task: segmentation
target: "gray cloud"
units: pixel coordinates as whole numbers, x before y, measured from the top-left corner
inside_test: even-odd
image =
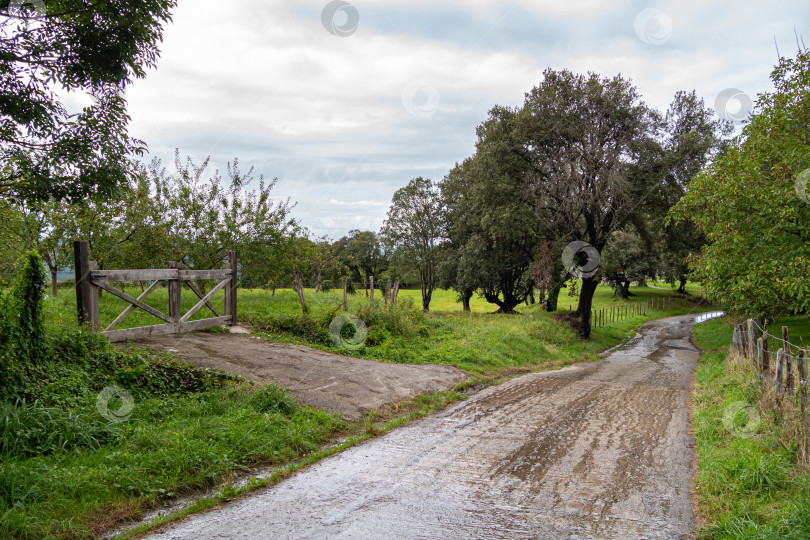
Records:
[[[320,19],[326,1],[285,2],[252,0],[226,4],[209,0],[181,2],[167,31],[159,68],[128,90],[133,135],[148,141],[151,153],[170,163],[175,148],[200,160],[209,154],[220,169],[235,156],[269,178],[279,177],[275,195],[297,201],[296,214],[315,234],[337,237],[352,228],[379,228],[387,208],[363,203],[389,201],[394,191],[418,175],[438,179],[474,151],[475,129],[493,105],[518,106],[546,67],[631,77],[649,104],[664,110],[676,91],[696,89],[710,107],[725,88],[738,88],[752,97],[770,88],[768,76],[776,60],[774,36],[784,56],[795,52],[794,30],[807,34],[810,4],[778,0],[769,4],[732,2],[604,0],[514,2],[490,0],[451,1],[443,3],[370,0],[353,2],[361,18],[356,33],[340,38],[326,31]],[[639,38],[633,25],[638,14],[647,7],[662,10],[672,23],[667,42],[655,46]],[[402,95],[414,97],[404,104]]]

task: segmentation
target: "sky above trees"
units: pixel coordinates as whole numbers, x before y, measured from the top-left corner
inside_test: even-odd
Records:
[[[334,11],[329,29],[324,23],[325,0],[288,2],[253,0],[225,3],[212,0],[181,0],[166,31],[158,68],[127,90],[132,135],[148,142],[151,155],[169,160],[177,147],[199,160],[211,155],[213,165],[222,169],[235,156],[269,178],[279,177],[275,195],[298,201],[297,216],[314,233],[338,238],[351,229],[377,230],[384,220],[393,192],[418,175],[437,180],[474,151],[475,130],[493,105],[521,105],[525,93],[538,84],[546,67],[630,77],[647,103],[663,112],[677,90],[695,90],[711,107],[725,89],[739,89],[753,101],[758,93],[772,89],[768,76],[777,60],[775,39],[783,56],[795,56],[795,32],[810,39],[810,3],[784,0],[773,2],[645,2],[630,0],[552,2],[448,1],[357,1]],[[741,104],[731,100],[727,113],[736,114]]]

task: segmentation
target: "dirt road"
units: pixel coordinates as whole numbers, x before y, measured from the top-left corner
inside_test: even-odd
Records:
[[[687,400],[692,373],[700,354],[690,342],[693,315],[651,322],[627,346],[597,362],[553,372],[528,375],[488,389],[443,412],[336,455],[267,490],[208,513],[198,515],[153,538],[569,538],[690,538],[695,527],[690,502],[690,480],[695,470]]]

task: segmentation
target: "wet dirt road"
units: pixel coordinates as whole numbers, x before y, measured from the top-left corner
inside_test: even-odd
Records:
[[[558,371],[528,375],[486,390],[438,414],[338,454],[265,491],[183,522],[153,538],[633,538],[691,538],[695,526],[690,501],[690,480],[696,469],[687,402],[692,373],[700,354],[690,342],[693,315],[650,322],[628,345],[599,361]]]

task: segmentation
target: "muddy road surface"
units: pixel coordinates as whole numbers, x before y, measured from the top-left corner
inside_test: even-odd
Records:
[[[265,491],[187,520],[153,537],[165,539],[200,538],[607,538],[616,539],[691,538],[696,528],[690,502],[690,482],[696,469],[687,402],[692,374],[700,355],[690,341],[694,315],[649,322],[625,347],[596,362],[555,371],[528,375],[486,390],[438,414],[338,454]]]

